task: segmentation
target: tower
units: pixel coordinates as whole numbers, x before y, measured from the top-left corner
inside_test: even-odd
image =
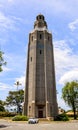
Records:
[[[52,38],[52,34],[48,31],[47,24],[43,15],[42,16],[41,14],[36,17],[36,20],[34,24],[34,29],[29,35],[28,53],[26,76],[25,92],[24,97],[24,112],[23,110],[24,115],[26,115],[30,117],[47,118],[51,117],[55,117],[58,113],[57,101],[56,96],[56,89],[55,76],[54,59],[53,47]]]

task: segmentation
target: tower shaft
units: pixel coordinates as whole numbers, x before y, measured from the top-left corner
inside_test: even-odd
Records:
[[[47,24],[43,15],[42,16],[41,14],[36,17],[36,21],[34,24],[34,29],[29,35],[28,53],[27,65],[26,78],[25,90],[24,101],[24,115],[26,115],[30,117],[46,118],[53,117],[57,116],[58,112],[57,104],[56,93],[55,73],[54,62],[53,44],[52,41],[52,34],[48,31],[47,26]]]

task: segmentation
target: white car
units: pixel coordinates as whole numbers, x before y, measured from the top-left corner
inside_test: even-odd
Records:
[[[35,118],[29,118],[28,123],[31,124],[35,124],[39,122],[39,119]]]

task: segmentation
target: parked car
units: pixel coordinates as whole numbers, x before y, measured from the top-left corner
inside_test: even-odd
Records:
[[[37,118],[29,118],[28,123],[31,124],[35,124],[39,122],[39,119]]]

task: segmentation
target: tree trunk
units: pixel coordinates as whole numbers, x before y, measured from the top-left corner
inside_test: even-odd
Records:
[[[76,112],[74,109],[74,119],[77,119]]]
[[[75,103],[73,103],[73,109],[74,115],[74,119],[77,119],[76,112]]]

